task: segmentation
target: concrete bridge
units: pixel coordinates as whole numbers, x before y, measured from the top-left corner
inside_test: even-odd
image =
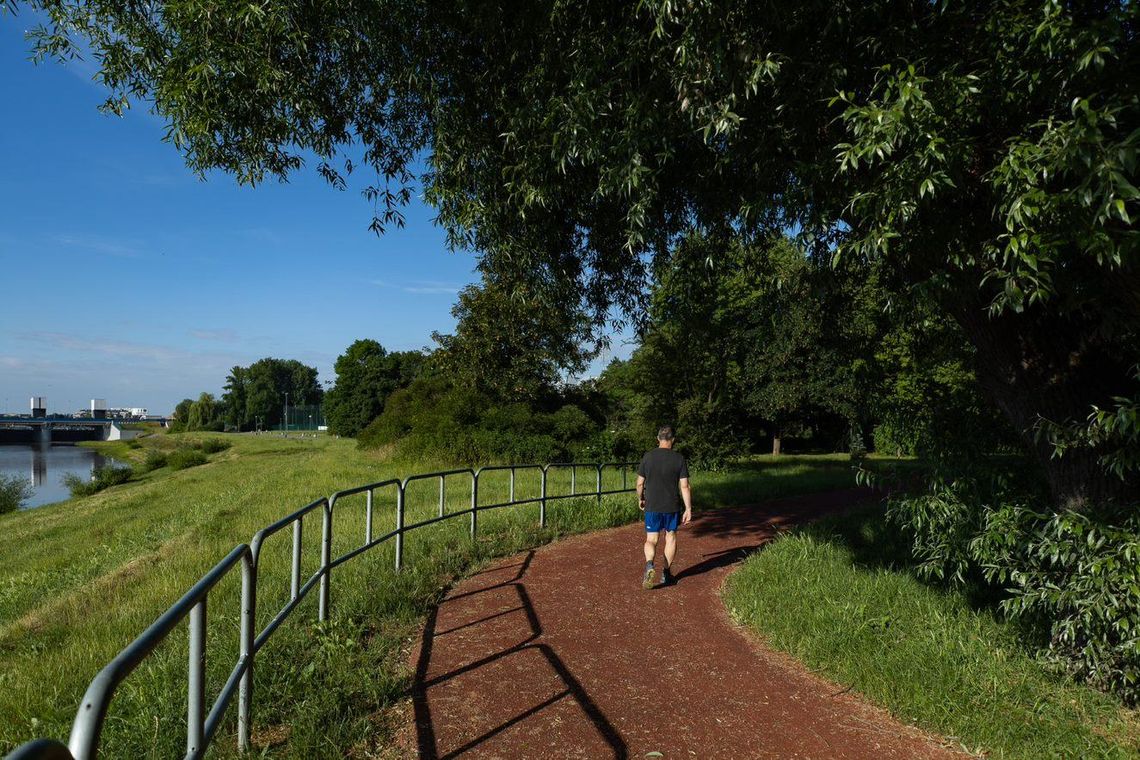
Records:
[[[0,416],[0,443],[46,445],[91,440],[119,440],[135,437],[137,431],[123,429],[123,421],[114,419],[105,419],[52,415],[43,417],[13,416]]]

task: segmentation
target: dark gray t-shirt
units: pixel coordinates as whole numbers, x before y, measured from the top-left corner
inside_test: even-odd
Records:
[[[646,512],[675,513],[683,510],[679,492],[679,480],[689,477],[686,461],[682,455],[670,449],[657,448],[645,453],[638,468],[638,475],[645,478],[644,494],[646,501]]]

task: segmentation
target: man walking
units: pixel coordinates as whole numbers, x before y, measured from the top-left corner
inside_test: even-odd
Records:
[[[674,581],[671,571],[676,552],[676,532],[679,526],[690,522],[692,514],[691,492],[686,461],[682,455],[672,450],[675,438],[675,430],[667,424],[657,432],[658,447],[644,454],[639,466],[636,488],[640,507],[645,514],[646,541],[644,545],[645,567],[642,588],[653,588],[655,577],[654,559],[660,532],[665,532],[664,565],[661,579],[662,585],[671,585]],[[681,498],[684,504],[683,515],[681,511]]]

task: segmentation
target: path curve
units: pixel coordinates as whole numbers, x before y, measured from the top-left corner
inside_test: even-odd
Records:
[[[658,751],[665,758],[960,758],[913,728],[905,726],[744,634],[729,620],[717,590],[739,560],[771,538],[779,527],[841,509],[858,498],[855,491],[771,501],[760,506],[702,512],[680,532],[677,585],[645,591],[640,587],[642,526],[630,525],[567,539],[505,560],[453,587],[430,618],[413,656],[416,751],[424,758],[641,758]]]

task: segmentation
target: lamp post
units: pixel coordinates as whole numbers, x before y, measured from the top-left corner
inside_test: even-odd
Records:
[[[283,415],[283,431],[286,432],[288,431],[288,421],[288,392],[285,392],[285,401]]]

